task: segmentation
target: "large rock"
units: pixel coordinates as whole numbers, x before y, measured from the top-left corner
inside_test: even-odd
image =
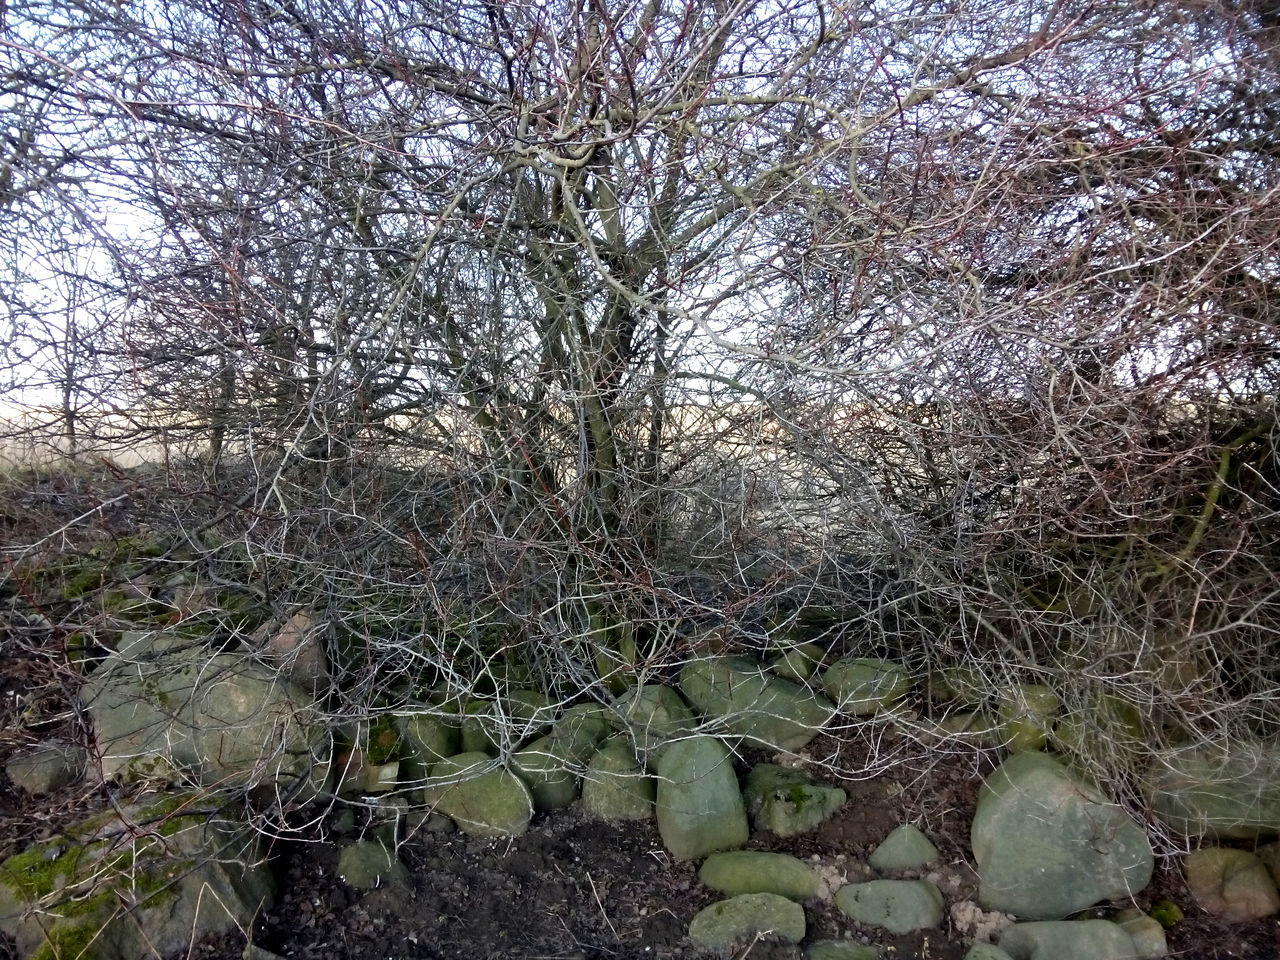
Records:
[[[583,780],[582,789],[583,807],[589,815],[606,820],[637,820],[652,817],[656,792],[653,779],[647,776],[637,760],[632,746],[623,740],[605,743],[593,756]]]
[[[905,934],[918,930],[936,928],[941,924],[944,914],[944,901],[941,893],[933,883],[923,880],[877,880],[843,886],[836,893],[836,905],[846,915],[860,923],[881,928],[896,934]]]
[[[325,725],[313,713],[311,696],[264,665],[244,655],[217,653],[172,634],[133,634],[85,683],[81,695],[93,723],[104,777],[126,783],[141,780],[225,786],[270,784],[284,792],[302,793],[310,800],[327,774],[331,746]]]
[[[1122,808],[1108,800],[1096,786],[1070,772],[1060,761],[1040,753],[1016,753],[989,776],[981,791],[970,834],[981,883],[979,899],[985,907],[1029,919],[1059,919],[1103,901],[1133,896],[1149,883],[1155,863],[1146,832]]]
[[[1222,746],[1195,745],[1163,751],[1152,760],[1146,776],[1145,791],[1149,805],[1173,829],[1189,837],[1252,839],[1280,833],[1280,743],[1235,741]]]
[[[1008,928],[1000,938],[999,947],[1014,960],[1137,960],[1141,956],[1129,934],[1120,926],[1107,920],[1088,920],[1021,923]]]
[[[567,807],[578,795],[580,779],[574,768],[574,762],[565,743],[546,735],[524,749],[512,754],[512,768],[530,790],[536,809],[545,811]]]
[[[582,704],[570,707],[557,719],[549,735],[552,739],[556,753],[578,764],[585,765],[592,758],[599,746],[613,732],[608,720],[608,710],[595,704]]]
[[[890,661],[860,658],[835,661],[824,673],[822,680],[826,693],[842,712],[855,716],[870,715],[893,705],[905,695],[910,687],[910,677],[905,668]]]
[[[1263,860],[1254,854],[1243,850],[1224,848],[1201,848],[1188,855],[1185,865],[1187,887],[1199,906],[1206,911],[1235,922],[1254,920],[1280,913],[1280,894]]]
[[[694,859],[714,852],[742,847],[750,836],[744,804],[729,752],[721,742],[711,737],[698,736],[669,744],[662,753],[657,770],[656,812],[659,831],[667,849],[676,859]]]
[[[415,705],[410,711],[395,715],[395,723],[400,739],[400,780],[409,785],[425,779],[433,765],[458,753],[461,747],[457,717],[426,704]]]
[[[82,778],[88,765],[88,754],[82,746],[64,741],[49,741],[32,750],[10,760],[5,769],[11,781],[17,786],[34,795],[48,793],[76,782]]]
[[[812,830],[840,809],[848,799],[845,791],[839,788],[812,784],[800,771],[772,764],[757,764],[748,775],[744,791],[744,797],[752,822],[757,829],[770,831],[781,837],[790,837]]]
[[[630,736],[641,757],[648,757],[668,742],[691,734],[698,724],[694,715],[676,691],[662,685],[648,684],[634,688],[619,698],[613,706],[612,715],[613,722]]]
[[[763,672],[761,668],[747,660],[725,657],[710,657],[693,661],[681,671],[679,688],[691,704],[709,718],[717,720],[724,731],[772,749],[795,751],[807,745],[835,713],[833,705],[806,687]]]
[[[192,795],[174,795],[97,816],[0,863],[0,929],[16,939],[20,956],[71,958],[90,955],[96,960],[136,960],[140,957],[182,955],[193,940],[235,928],[246,929],[275,892],[270,870],[259,860],[254,832],[247,825],[224,819]],[[81,954],[92,942],[92,952]]]
[[[732,896],[750,893],[772,893],[800,902],[815,898],[819,894],[820,880],[816,871],[803,861],[786,854],[757,851],[716,852],[708,856],[699,872],[699,879],[705,885],[725,895]]]
[[[499,766],[485,753],[470,751],[442,761],[432,768],[430,778],[425,785],[427,798],[438,810],[451,818],[464,833],[480,837],[519,836],[525,833],[533,814],[533,804],[528,788],[515,774]]]
[[[695,915],[689,926],[689,939],[700,949],[712,951],[726,951],[734,946],[759,939],[775,939],[798,944],[804,937],[806,929],[804,911],[800,905],[783,897],[767,893],[740,895],[708,906]]]

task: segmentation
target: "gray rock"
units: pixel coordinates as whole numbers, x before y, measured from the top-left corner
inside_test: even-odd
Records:
[[[695,915],[689,926],[689,939],[700,949],[715,951],[726,950],[745,941],[753,941],[758,937],[797,943],[804,938],[806,927],[803,908],[798,904],[783,897],[767,893],[740,895],[708,906]]]
[[[425,779],[432,765],[458,753],[460,749],[460,737],[457,717],[427,704],[414,706],[411,712],[397,714],[395,718],[396,727],[400,736],[401,756],[400,780],[409,784]]]
[[[841,711],[854,716],[871,715],[899,701],[910,688],[910,678],[904,667],[890,661],[860,658],[838,660],[824,671],[822,680],[826,693]]]
[[[314,695],[321,693],[330,681],[324,640],[329,632],[329,625],[318,619],[314,613],[303,610],[295,613],[277,630],[268,636],[265,630],[260,630],[253,639],[263,656],[280,667],[288,678],[302,689]]]
[[[612,709],[612,719],[615,725],[629,735],[641,758],[653,755],[664,743],[690,735],[697,725],[695,716],[676,691],[662,685],[648,684],[632,689],[617,700]]]
[[[592,702],[568,707],[554,725],[550,735],[559,744],[563,744],[566,756],[583,763],[589,761],[600,744],[608,737],[612,729],[608,721],[608,710]]]
[[[1135,960],[1139,957],[1131,937],[1119,926],[1107,920],[1095,919],[1071,921],[1046,921],[1017,924],[1007,929],[1001,937],[998,945],[1014,960]]]
[[[659,831],[668,852],[677,859],[694,859],[714,852],[743,846],[750,835],[744,804],[728,750],[720,741],[710,737],[698,736],[669,744],[662,753],[657,768],[656,812]]]
[[[1008,953],[996,946],[988,943],[975,943],[965,955],[964,960],[1013,960]]]
[[[952,666],[935,671],[928,676],[928,685],[931,696],[939,700],[949,700],[966,707],[979,708],[985,705],[990,691],[990,685],[980,670],[969,666]]]
[[[987,711],[949,713],[937,723],[937,731],[939,735],[958,738],[965,742],[982,747],[997,747],[1003,744],[1005,735],[1002,725]]]
[[[1060,702],[1058,695],[1047,686],[1032,684],[1019,684],[1001,691],[998,704],[998,716],[1002,724],[1005,745],[1012,751],[1041,750],[1047,743]]]
[[[339,856],[338,877],[352,887],[363,890],[371,889],[391,883],[402,883],[408,880],[409,874],[407,869],[392,852],[385,848],[381,843],[369,841],[356,843],[343,848]]]
[[[483,753],[490,756],[495,756],[499,753],[504,731],[504,725],[495,702],[490,700],[475,700],[466,704],[460,726],[459,748],[464,753]]]
[[[1118,913],[1112,918],[1132,939],[1136,953],[1145,960],[1156,960],[1168,955],[1167,941],[1164,929],[1159,921],[1137,909],[1126,909]]]
[[[217,786],[270,784],[283,792],[299,792],[299,799],[310,799],[321,789],[331,750],[326,727],[312,714],[310,696],[265,666],[243,655],[210,652],[207,648],[164,633],[132,637],[91,675],[80,693],[95,727],[104,777],[126,783],[141,780],[196,783]]]
[[[251,925],[256,914],[275,892],[271,872],[258,858],[256,836],[247,824],[224,820],[192,795],[172,795],[97,816],[0,863],[0,929],[16,938],[20,955],[76,957],[91,940],[94,960],[135,960],[143,956],[176,955],[186,950],[193,939]]]
[[[689,663],[681,672],[679,686],[688,701],[706,716],[718,720],[724,731],[744,738],[756,744],[779,750],[796,751],[808,744],[826,724],[834,713],[833,705],[804,686],[765,673],[755,664],[739,658],[709,657]]]
[[[841,808],[848,798],[843,789],[811,784],[800,771],[772,764],[759,764],[749,773],[744,790],[744,797],[752,822],[757,829],[770,831],[781,837],[788,837],[811,831]]]
[[[750,893],[772,893],[800,902],[815,898],[819,894],[820,880],[816,871],[801,860],[785,854],[756,851],[716,852],[708,856],[699,872],[699,879],[705,885],[725,895],[732,896]]]
[[[904,824],[893,830],[870,856],[868,862],[876,870],[881,873],[915,869],[933,862],[939,855],[937,848],[918,828],[910,824]]]
[[[613,741],[604,745],[593,756],[582,784],[583,807],[589,815],[606,820],[629,820],[646,819],[652,815],[656,790],[653,779],[645,775],[630,744],[622,741]]]
[[[1185,864],[1187,887],[1199,906],[1208,912],[1236,923],[1264,918],[1280,912],[1280,894],[1264,862],[1254,854],[1243,850],[1224,848],[1203,848],[1188,854]]]
[[[1275,882],[1280,886],[1280,842],[1275,842],[1256,848],[1255,854],[1263,861]]]
[[[45,794],[76,782],[83,777],[88,765],[88,754],[82,746],[64,741],[49,741],[31,751],[10,760],[6,766],[6,772],[13,783],[33,795]]]
[[[1048,755],[1030,752],[1014,754],[991,774],[981,789],[971,831],[971,842],[981,882],[979,900],[985,907],[1031,919],[1063,918],[1105,900],[1131,896],[1143,890],[1152,876],[1154,857],[1145,830],[1093,785]]]
[[[1251,839],[1280,833],[1280,743],[1236,741],[1221,747],[1197,745],[1163,751],[1153,759],[1145,777],[1144,792],[1150,805],[1169,827],[1188,837]]]
[[[470,752],[446,759],[433,767],[425,788],[428,799],[438,810],[451,818],[464,833],[480,837],[518,836],[525,834],[533,813],[533,803],[528,789],[516,775],[498,766],[486,753]]]
[[[836,893],[836,904],[844,914],[861,923],[882,928],[896,934],[905,934],[918,930],[936,928],[941,924],[944,913],[944,900],[938,888],[932,882],[921,880],[877,880],[843,886]]]
[[[512,770],[523,780],[530,791],[536,809],[541,810],[559,809],[568,806],[578,796],[580,779],[575,771],[573,761],[564,755],[567,751],[565,744],[547,736],[535,741],[524,749],[512,754]]]
[[[784,679],[803,684],[807,683],[825,656],[825,651],[817,643],[805,642],[789,646],[770,662],[769,669]]]
[[[861,944],[845,940],[825,940],[813,943],[805,950],[805,960],[878,960],[882,955],[882,949],[875,945]]]

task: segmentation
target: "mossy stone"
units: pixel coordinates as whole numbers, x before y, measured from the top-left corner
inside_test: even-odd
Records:
[[[499,766],[484,752],[467,752],[445,760],[432,767],[431,776],[424,786],[425,793],[438,810],[451,818],[463,832],[476,837],[508,837],[524,835],[533,815],[533,802],[528,787],[513,773]]]
[[[841,912],[860,923],[884,929],[899,935],[938,927],[942,922],[944,911],[944,900],[936,886],[929,881],[919,880],[876,880],[863,883],[848,884],[837,890],[835,901]]]
[[[806,930],[804,910],[799,904],[778,895],[766,893],[740,895],[708,906],[695,915],[690,924],[688,934],[694,945],[700,949],[714,951],[724,951],[748,941],[753,942],[757,939],[775,939],[790,943],[798,943],[804,938]]]
[[[748,774],[743,793],[748,812],[756,829],[767,830],[781,837],[789,837],[811,831],[841,808],[847,800],[846,792],[839,788],[813,784],[797,770],[772,764],[758,764]]]
[[[724,731],[772,749],[796,751],[808,744],[829,721],[834,712],[833,704],[806,687],[764,672],[759,666],[741,658],[708,657],[693,661],[682,668],[678,686],[689,702]]]
[[[732,851],[715,853],[707,857],[699,872],[699,879],[705,885],[728,896],[752,893],[773,893],[798,902],[809,901],[818,895],[820,884],[819,876],[813,868],[795,857],[785,854],[760,851]]]
[[[635,755],[633,747],[627,742],[618,740],[606,743],[592,757],[582,784],[583,807],[589,815],[606,820],[629,820],[646,819],[653,815],[656,788],[653,779],[645,774]]]
[[[870,715],[891,706],[904,697],[910,688],[910,676],[904,667],[891,661],[862,658],[838,660],[824,671],[822,681],[826,693],[842,712],[855,716]]]
[[[536,809],[545,811],[566,807],[576,799],[579,789],[579,778],[573,767],[572,758],[565,756],[565,745],[549,736],[545,736],[512,755],[512,769],[523,780],[530,791]]]

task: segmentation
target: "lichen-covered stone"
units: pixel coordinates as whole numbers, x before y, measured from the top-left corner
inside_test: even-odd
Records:
[[[803,774],[794,769],[772,764],[758,764],[748,775],[744,791],[744,799],[753,824],[758,829],[770,831],[781,837],[788,837],[811,831],[841,808],[847,800],[846,792],[839,788],[812,784]]]
[[[1150,805],[1169,827],[1189,837],[1213,837],[1251,840],[1280,833],[1280,742],[1233,741],[1217,746],[1194,745],[1161,751],[1152,761],[1146,775],[1145,792]]]
[[[1017,924],[1007,929],[1000,938],[999,947],[1014,960],[1138,960],[1139,956],[1132,939],[1122,927],[1107,920],[1094,919],[1069,921],[1043,921]]]
[[[352,887],[362,890],[375,888],[386,884],[407,881],[409,874],[407,869],[394,854],[380,843],[367,841],[352,844],[343,848],[339,856],[338,877]]]
[[[758,851],[716,852],[707,857],[699,872],[699,879],[705,885],[725,895],[732,896],[749,893],[773,893],[801,903],[818,896],[820,881],[817,871],[802,861],[787,854]]]
[[[1060,704],[1060,699],[1054,691],[1046,686],[1034,684],[1019,684],[1001,691],[998,706],[998,715],[1002,724],[1005,745],[1012,751],[1026,751],[1039,750],[1044,747],[1053,728],[1055,716]]]
[[[398,714],[395,719],[401,742],[401,781],[411,785],[426,778],[432,765],[460,752],[460,738],[457,718],[432,706],[423,704],[407,712]]]
[[[258,859],[256,838],[248,825],[229,821],[206,807],[192,794],[160,796],[123,810],[99,814],[0,863],[0,929],[15,938],[21,956],[75,957],[92,941],[94,960],[134,960],[142,956],[175,955],[188,948],[193,939],[238,927],[243,930],[275,892],[270,870]]]
[[[565,745],[546,735],[512,755],[512,768],[530,790],[536,810],[559,809],[569,805],[577,797],[579,789],[579,777],[570,758],[565,755]]]
[[[805,950],[805,960],[879,960],[883,954],[882,948],[875,945],[854,943],[846,940],[825,940],[813,943]]]
[[[675,690],[656,684],[647,684],[632,689],[617,700],[612,709],[612,719],[619,729],[627,732],[642,758],[653,755],[663,744],[691,734],[698,724],[693,713]]]
[[[1111,919],[1131,937],[1137,955],[1147,960],[1153,960],[1167,956],[1168,948],[1164,928],[1159,921],[1135,908],[1121,910]]]
[[[705,950],[722,951],[743,943],[761,939],[775,939],[796,944],[805,938],[806,926],[803,908],[795,902],[774,894],[759,893],[740,895],[708,906],[695,915],[689,926],[689,937],[695,946]]]
[[[11,759],[6,766],[6,772],[13,783],[33,795],[45,794],[78,781],[84,774],[88,764],[87,752],[81,745],[60,741],[52,741],[41,744],[35,749]]]
[[[719,740],[704,735],[670,743],[661,754],[657,770],[656,813],[659,831],[667,850],[677,859],[692,859],[744,845],[750,835],[744,804],[729,752]]]
[[[133,637],[107,659],[85,684],[81,694],[94,725],[104,777],[126,783],[141,780],[196,783],[221,786],[269,784],[284,792],[314,795],[327,768],[331,748],[326,727],[312,715],[312,697],[263,665],[243,655],[213,652],[203,646],[164,632]]]
[[[910,676],[904,667],[891,661],[861,658],[838,660],[823,673],[822,681],[827,695],[841,711],[854,716],[870,715],[891,706],[903,698],[910,688]]]
[[[863,883],[848,884],[838,890],[835,898],[837,906],[844,914],[861,923],[881,928],[896,934],[905,934],[918,930],[936,928],[941,924],[944,913],[944,900],[938,888],[932,882],[921,880],[876,880]]]
[[[425,786],[425,794],[438,810],[451,818],[464,833],[481,837],[520,836],[526,832],[533,813],[533,803],[528,789],[515,774],[499,766],[486,753],[470,752],[447,759],[433,766],[430,777]]]
[[[937,848],[918,828],[910,824],[903,824],[892,831],[870,856],[868,862],[873,868],[882,873],[915,869],[933,862],[939,855]]]
[[[1146,887],[1152,875],[1155,860],[1146,832],[1123,808],[1109,800],[1101,790],[1047,754],[1028,752],[1014,754],[989,776],[981,789],[971,829],[971,842],[981,882],[979,900],[985,907],[1028,919],[1061,919],[1104,900],[1132,897]]]
[[[679,688],[691,704],[707,717],[716,720],[724,731],[769,748],[790,751],[799,750],[809,743],[826,724],[835,711],[832,704],[806,687],[766,673],[750,661],[727,657],[708,657],[691,662],[680,673]]]
[[[653,815],[656,788],[653,779],[646,775],[635,756],[633,747],[625,741],[615,741],[604,744],[593,756],[583,780],[582,789],[583,807],[589,815],[606,820],[631,820],[646,819]]]
[[[1185,865],[1187,887],[1199,906],[1206,911],[1235,922],[1243,922],[1263,918],[1280,912],[1280,894],[1264,862],[1254,854],[1247,851],[1228,848],[1203,848],[1188,854]]]

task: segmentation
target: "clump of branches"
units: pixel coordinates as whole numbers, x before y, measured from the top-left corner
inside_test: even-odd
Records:
[[[198,472],[181,480],[221,500],[268,604],[325,609],[364,653],[340,691],[351,711],[393,702],[407,688],[444,684],[466,694],[523,671],[558,696],[605,698],[707,651],[696,637],[718,627],[718,649],[761,650],[781,623],[800,624],[839,653],[882,651],[924,670],[974,664],[996,683],[1047,682],[1075,707],[1112,695],[1142,714],[1152,743],[1276,732],[1277,526],[1277,25],[1263,6],[1241,0],[1124,4],[874,2],[577,4],[228,4],[190,0],[144,9],[90,1],[72,6],[31,2],[7,15],[0,73],[14,128],[0,147],[0,230],[13,250],[6,319],[15,387],[47,371],[54,439],[69,457],[101,456],[83,426],[109,406],[170,453],[180,438]],[[1088,759],[1114,775],[1122,757],[1104,743]],[[53,278],[84,278],[51,298]]]

